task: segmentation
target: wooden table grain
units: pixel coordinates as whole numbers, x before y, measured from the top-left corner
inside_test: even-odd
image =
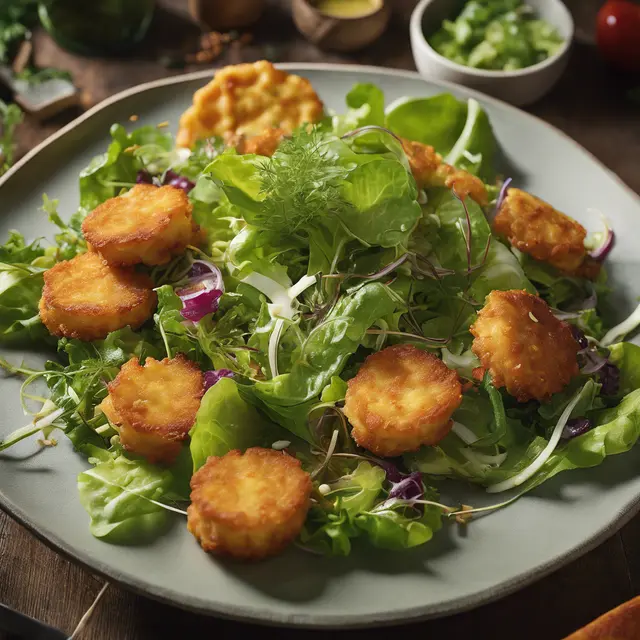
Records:
[[[395,632],[423,637],[476,638],[495,640],[558,640],[613,607],[640,593],[640,517],[635,518],[601,546],[546,578],[502,600],[456,616],[407,626]],[[555,125],[574,138],[640,194],[640,106],[627,98],[628,82],[607,70],[591,47],[576,46],[567,73],[556,89],[528,111]],[[61,557],[4,514],[0,513],[0,601],[70,633],[99,591],[104,581]],[[165,0],[157,13],[148,40],[127,58],[79,58],[61,50],[43,32],[35,35],[36,62],[68,69],[81,89],[84,107],[135,84],[183,72],[164,68],[158,58],[191,42],[198,35],[185,18],[186,0]],[[264,628],[196,615],[159,603],[111,585],[81,636],[97,640],[149,640],[205,637],[230,638],[241,633],[281,638],[322,637],[324,633]],[[215,64],[219,65],[266,58],[276,61],[319,62],[352,62],[414,70],[409,48],[407,22],[415,0],[395,0],[393,21],[383,39],[356,55],[346,56],[322,52],[299,37],[290,19],[287,0],[272,0],[262,23],[255,30],[253,44],[229,49]],[[42,125],[27,119],[19,131],[19,153],[24,153],[66,123],[76,113],[64,114]],[[384,638],[388,630],[332,632],[334,638]]]

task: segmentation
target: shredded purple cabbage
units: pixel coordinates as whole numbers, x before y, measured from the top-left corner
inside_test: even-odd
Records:
[[[578,417],[568,421],[563,430],[561,435],[562,439],[569,440],[585,433],[593,427],[591,423],[586,417]]]
[[[195,183],[185,177],[180,175],[173,171],[170,169],[165,172],[163,184],[171,186],[181,189],[187,193],[188,193],[195,187]]]
[[[389,498],[393,498],[405,500],[413,500],[420,499],[424,492],[424,486],[422,482],[421,472],[414,472],[403,478],[398,482],[392,482],[392,486],[389,494]]]
[[[184,289],[175,292],[183,301],[183,308],[180,314],[187,320],[197,322],[206,316],[217,311],[219,304],[219,298],[223,295],[223,291],[219,289],[202,289],[193,293],[193,290]]]
[[[218,382],[223,378],[233,378],[235,374],[233,371],[226,369],[221,369],[217,370],[206,371],[204,374],[204,385],[205,391],[207,390]]]

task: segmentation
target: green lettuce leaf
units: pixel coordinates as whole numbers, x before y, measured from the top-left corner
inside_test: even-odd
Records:
[[[367,330],[379,319],[395,311],[397,303],[384,285],[375,282],[366,284],[353,293],[342,296],[323,323],[314,330],[307,339],[296,361],[292,364],[291,371],[268,381],[255,383],[255,395],[266,404],[286,406],[301,404],[318,396],[322,390],[330,381],[332,376],[339,375],[347,359],[364,339]]]
[[[620,369],[620,387],[619,391],[620,395],[626,395],[640,388],[640,346],[627,342],[623,342],[611,346],[610,349],[609,361]]]
[[[442,94],[429,98],[420,98],[398,101],[387,111],[386,118],[387,127],[401,137],[431,145],[443,156],[446,162],[471,172],[488,181],[493,179],[494,175],[493,163],[497,145],[488,116],[476,100],[470,99],[466,102],[460,101],[449,94]]]
[[[435,532],[442,527],[442,509],[429,505],[425,506],[422,514],[418,514],[414,509],[410,509],[400,503],[387,506],[384,504],[368,512],[360,514],[355,518],[356,526],[366,532],[368,539],[375,547],[392,550],[399,550],[411,548],[422,545],[431,540]]]
[[[371,125],[380,126],[385,126],[384,93],[376,86],[369,83],[356,83],[346,96],[346,103],[349,108],[345,115],[333,116],[333,125],[334,133],[339,136],[358,128]]]
[[[42,293],[43,283],[42,270],[27,264],[18,264],[0,263],[0,343],[14,345],[31,345],[55,342],[40,320],[38,305]]]
[[[223,378],[209,389],[203,398],[193,427],[190,432],[191,439],[190,446],[194,472],[205,463],[209,456],[221,456],[235,449],[242,450],[256,446],[268,448],[276,441],[285,439],[291,441],[291,434],[279,426],[268,421],[250,404],[239,395],[237,382],[229,378]]]
[[[172,140],[170,135],[155,127],[140,127],[129,134],[121,124],[114,124],[111,128],[110,132],[112,140],[106,152],[93,158],[89,164],[80,174],[80,209],[85,215],[106,200],[117,195],[123,189],[127,189],[135,185],[137,172],[145,167],[141,157],[132,152],[138,146],[153,145],[165,152],[170,150],[172,146]]]
[[[571,440],[564,445],[558,447],[537,474],[523,486],[523,490],[529,490],[563,471],[579,468],[586,468],[599,465],[608,456],[626,452],[636,443],[640,434],[640,390],[636,389],[623,398],[619,405],[613,408],[597,411],[589,415],[595,426],[588,432]]]
[[[477,301],[484,301],[485,297],[493,290],[504,290],[521,289],[533,294],[537,293],[535,287],[526,276],[517,259],[512,252],[494,237],[492,240],[487,259],[484,265],[474,276],[470,292]]]
[[[342,191],[346,201],[353,206],[342,208],[337,215],[349,232],[365,244],[393,247],[399,245],[406,245],[411,234],[422,214],[420,206],[416,201],[417,193],[414,180],[402,164],[395,159],[387,158],[379,158],[366,163],[352,171],[343,185]]]
[[[149,500],[161,501],[171,488],[173,480],[171,472],[140,460],[131,460],[122,456],[101,463],[78,475],[78,487],[81,504],[90,516],[90,531],[96,537],[113,544],[141,544],[149,542],[165,532],[171,523],[172,518],[168,510],[155,504]]]
[[[426,543],[441,526],[441,509],[429,505],[417,508],[408,506],[401,500],[387,499],[383,487],[386,475],[382,468],[362,461],[353,472],[348,473],[329,485],[330,491],[321,503],[312,507],[300,537],[301,543],[307,548],[326,555],[349,555],[353,538],[363,537],[375,547],[395,550],[411,548]],[[434,497],[430,494],[427,499]]]
[[[463,130],[467,119],[467,105],[450,94],[445,93],[428,98],[416,98],[399,101],[391,106],[386,115],[386,125],[395,133],[404,138],[433,146],[440,153],[445,155],[453,149]]]

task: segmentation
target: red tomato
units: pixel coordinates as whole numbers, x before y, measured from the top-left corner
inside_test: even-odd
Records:
[[[598,14],[597,27],[597,43],[603,57],[613,64],[627,71],[640,72],[640,4],[627,0],[608,0],[600,10]]]

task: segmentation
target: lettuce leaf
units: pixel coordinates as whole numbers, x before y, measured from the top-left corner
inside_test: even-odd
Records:
[[[338,217],[351,234],[366,244],[390,247],[407,244],[410,236],[422,214],[420,206],[416,200],[417,192],[414,180],[401,163],[394,158],[377,158],[358,167],[350,173],[343,185],[342,191],[346,201],[352,206],[344,208],[338,212]]]
[[[255,386],[256,396],[265,403],[284,406],[298,405],[317,397],[333,376],[339,375],[347,359],[356,349],[363,340],[367,330],[379,319],[394,312],[398,304],[384,285],[375,282],[366,284],[353,293],[342,296],[325,320],[308,337],[290,371],[271,380],[258,382]]]
[[[524,490],[529,490],[563,471],[579,468],[586,468],[599,465],[608,456],[626,452],[636,443],[640,435],[640,389],[636,389],[623,398],[618,406],[596,412],[589,416],[595,425],[590,431],[571,440],[563,446],[559,446],[538,473],[524,486]]]
[[[623,342],[610,346],[609,362],[617,366],[620,372],[620,384],[619,393],[624,396],[635,390],[640,389],[640,346],[627,342]]]
[[[497,144],[488,116],[476,100],[460,101],[449,94],[441,94],[430,98],[405,99],[391,105],[386,115],[386,123],[388,128],[401,137],[433,146],[444,158],[446,162],[471,172],[488,181],[494,178],[494,160]]]
[[[209,456],[221,456],[235,449],[244,450],[250,447],[258,446],[270,448],[273,443],[279,440],[291,440],[291,435],[281,427],[268,421],[250,404],[243,399],[238,391],[238,385],[233,379],[223,378],[208,390],[203,398],[193,427],[190,432],[191,441],[190,446],[194,472],[205,463]]]
[[[43,344],[55,342],[40,320],[38,305],[42,293],[43,283],[42,270],[27,264],[17,264],[0,263],[0,343],[9,345]]]
[[[147,543],[164,533],[171,523],[172,517],[169,511],[155,504],[149,500],[161,501],[164,496],[170,492],[173,481],[171,472],[140,460],[132,460],[122,456],[100,463],[91,469],[78,474],[78,488],[80,501],[90,517],[90,531],[96,537],[113,544],[142,544]]]
[[[333,116],[333,130],[338,137],[348,132],[364,126],[385,126],[384,94],[377,86],[369,83],[356,83],[346,96],[346,103],[349,108],[345,115]]]
[[[300,541],[306,548],[327,555],[349,555],[353,538],[364,538],[375,547],[394,550],[411,548],[428,542],[441,526],[442,510],[431,505],[415,507],[408,506],[403,500],[387,499],[383,486],[387,475],[380,467],[362,461],[353,472],[346,474],[330,485],[330,492],[325,496],[322,504],[313,505],[300,536]]]
[[[80,210],[85,215],[106,200],[117,195],[121,189],[132,187],[135,183],[138,170],[144,168],[143,161],[132,151],[138,146],[153,144],[165,151],[169,151],[173,143],[170,135],[155,127],[150,126],[137,128],[129,134],[121,124],[113,124],[110,130],[112,140],[106,152],[93,158],[89,164],[80,174]]]

